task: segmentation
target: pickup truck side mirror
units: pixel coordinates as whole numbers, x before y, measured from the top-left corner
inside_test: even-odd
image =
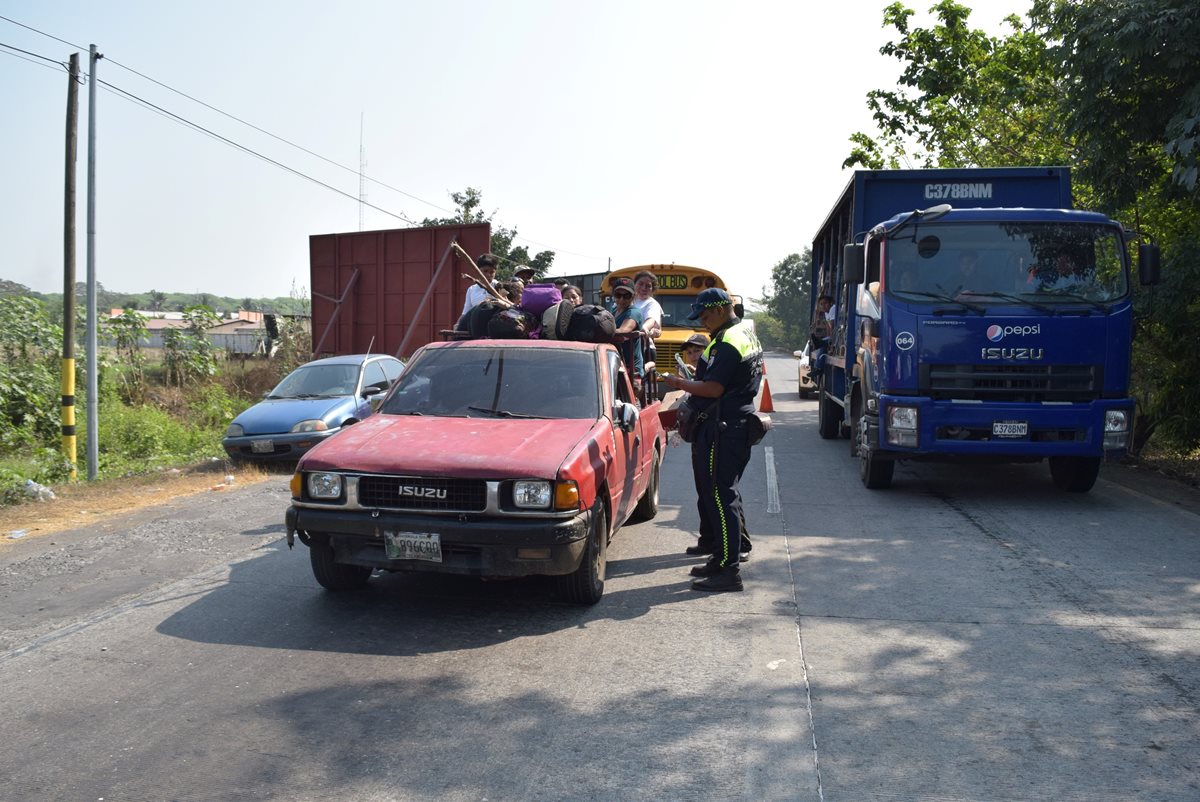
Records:
[[[618,401],[614,408],[614,418],[619,428],[626,432],[632,432],[636,430],[639,415],[638,408],[633,404],[628,402]]]
[[[1140,283],[1144,286],[1148,286],[1159,283],[1160,278],[1160,264],[1161,258],[1159,246],[1153,243],[1138,245],[1138,262]]]
[[[844,246],[843,251],[843,266],[842,275],[844,284],[857,284],[862,283],[865,271],[865,261],[864,246],[851,243]]]

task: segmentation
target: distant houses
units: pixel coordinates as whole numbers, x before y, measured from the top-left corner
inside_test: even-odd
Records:
[[[230,314],[218,324],[207,329],[207,335],[218,348],[230,354],[245,355],[263,355],[268,353],[270,340],[267,320],[270,316],[258,311],[240,310]],[[182,312],[163,312],[136,310],[147,319],[146,324],[149,333],[142,343],[142,348],[163,349],[163,332],[169,329],[186,329],[188,325]],[[127,310],[121,309],[112,309],[109,317],[118,317]],[[309,319],[304,318],[306,325]]]

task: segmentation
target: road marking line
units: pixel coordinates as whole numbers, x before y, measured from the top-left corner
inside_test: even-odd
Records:
[[[764,448],[765,454],[766,467],[767,497],[767,504],[766,511],[768,514],[773,513],[777,514],[781,512],[781,505],[773,452],[773,447],[769,447]]]

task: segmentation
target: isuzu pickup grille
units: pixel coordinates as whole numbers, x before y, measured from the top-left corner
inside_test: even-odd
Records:
[[[1097,397],[1103,384],[1101,367],[1093,365],[1045,365],[1041,364],[1001,365],[933,365],[921,367],[920,392],[936,400],[970,400],[1026,402],[1059,401],[1089,401]]]
[[[358,499],[361,506],[427,510],[452,511],[484,511],[487,500],[487,489],[485,480],[421,477],[361,476],[358,483]]]

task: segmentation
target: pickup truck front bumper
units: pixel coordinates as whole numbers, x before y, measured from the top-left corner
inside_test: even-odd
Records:
[[[378,510],[373,512],[291,506],[286,514],[289,545],[295,532],[307,544],[314,538],[328,538],[338,563],[366,566],[393,571],[414,571],[485,576],[565,575],[575,571],[581,562],[592,523],[592,513],[588,509],[570,518],[547,519],[470,516],[444,517]],[[388,559],[385,552],[384,532],[436,533],[440,539],[442,562]]]

